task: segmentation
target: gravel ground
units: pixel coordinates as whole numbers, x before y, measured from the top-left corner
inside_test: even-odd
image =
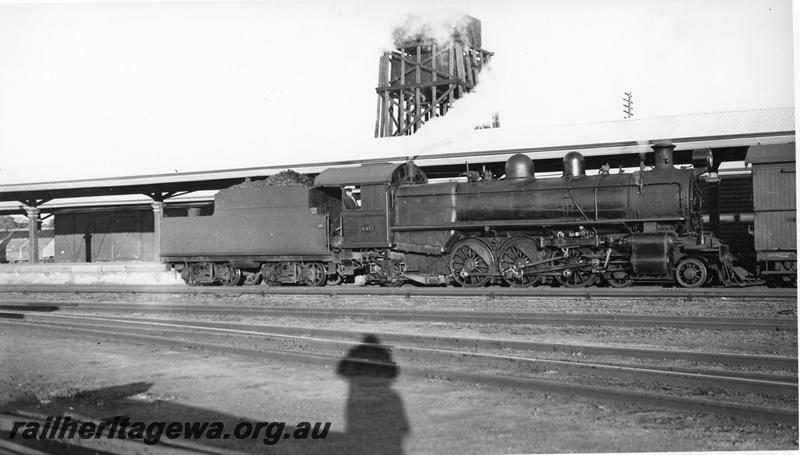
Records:
[[[403,447],[406,453],[421,453],[610,452],[798,449],[797,428],[703,414],[687,414],[573,397],[495,388],[464,383],[422,379],[401,374],[389,385],[362,387],[337,375],[330,368],[215,354],[203,351],[166,349],[158,346],[117,342],[108,338],[74,334],[56,336],[52,331],[0,325],[0,401],[2,408],[51,415],[63,412],[94,418],[128,415],[133,420],[218,420],[232,425],[243,419],[253,421],[331,421],[331,437],[306,446],[289,442],[266,446],[259,440],[201,440],[205,444],[256,453],[350,452],[373,453]],[[347,403],[359,410],[354,413]]]
[[[264,296],[252,294],[232,295],[197,294],[150,295],[146,294],[39,294],[5,293],[1,300],[38,300],[52,302],[94,301],[99,302],[185,304],[261,305],[271,307],[324,308],[341,308],[356,309],[377,308],[421,310],[508,311],[653,315],[693,316],[706,317],[750,317],[771,318],[776,317],[797,318],[797,298],[765,298],[761,300],[750,299],[697,297],[689,298],[672,297],[654,298],[615,298],[537,297],[500,297],[494,298],[476,297],[376,296],[304,296],[282,295]]]

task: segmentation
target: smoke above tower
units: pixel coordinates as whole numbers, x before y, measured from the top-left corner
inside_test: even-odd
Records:
[[[399,49],[415,43],[435,43],[442,46],[452,42],[459,42],[469,47],[481,48],[481,22],[477,19],[464,13],[431,13],[424,16],[416,14],[408,14],[402,22],[392,30],[392,38],[395,48]]]
[[[375,130],[376,137],[409,135],[415,133],[427,122],[436,117],[444,116],[453,106],[455,101],[463,97],[475,87],[480,72],[488,63],[492,53],[481,48],[481,25],[479,20],[466,14],[432,14],[423,16],[410,14],[391,32],[395,50],[385,52],[379,61],[378,102]]]

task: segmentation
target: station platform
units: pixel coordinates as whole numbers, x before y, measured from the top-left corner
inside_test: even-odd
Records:
[[[166,264],[151,262],[104,262],[100,263],[56,263],[34,264],[0,264],[0,286],[7,285],[33,284],[42,285],[55,285],[59,284],[72,285],[113,284],[146,285],[185,285],[178,273],[170,270]]]

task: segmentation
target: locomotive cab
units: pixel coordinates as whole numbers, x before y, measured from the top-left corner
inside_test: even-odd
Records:
[[[316,188],[337,189],[327,194],[337,194],[341,201],[341,215],[338,226],[334,226],[332,244],[340,248],[357,250],[370,249],[386,249],[392,246],[391,232],[389,228],[391,222],[394,191],[400,184],[418,184],[427,183],[427,177],[413,162],[401,163],[403,164],[383,163],[366,164],[356,167],[328,169],[319,174],[315,180]]]

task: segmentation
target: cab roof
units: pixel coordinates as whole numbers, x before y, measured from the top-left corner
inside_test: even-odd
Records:
[[[380,183],[389,184],[412,183],[427,183],[427,178],[423,171],[410,161],[405,163],[371,163],[353,167],[333,168],[322,171],[315,179],[314,186],[329,186],[358,185]]]
[[[745,159],[745,163],[759,164],[774,163],[795,162],[795,142],[786,144],[770,145],[757,145],[749,147]]]

